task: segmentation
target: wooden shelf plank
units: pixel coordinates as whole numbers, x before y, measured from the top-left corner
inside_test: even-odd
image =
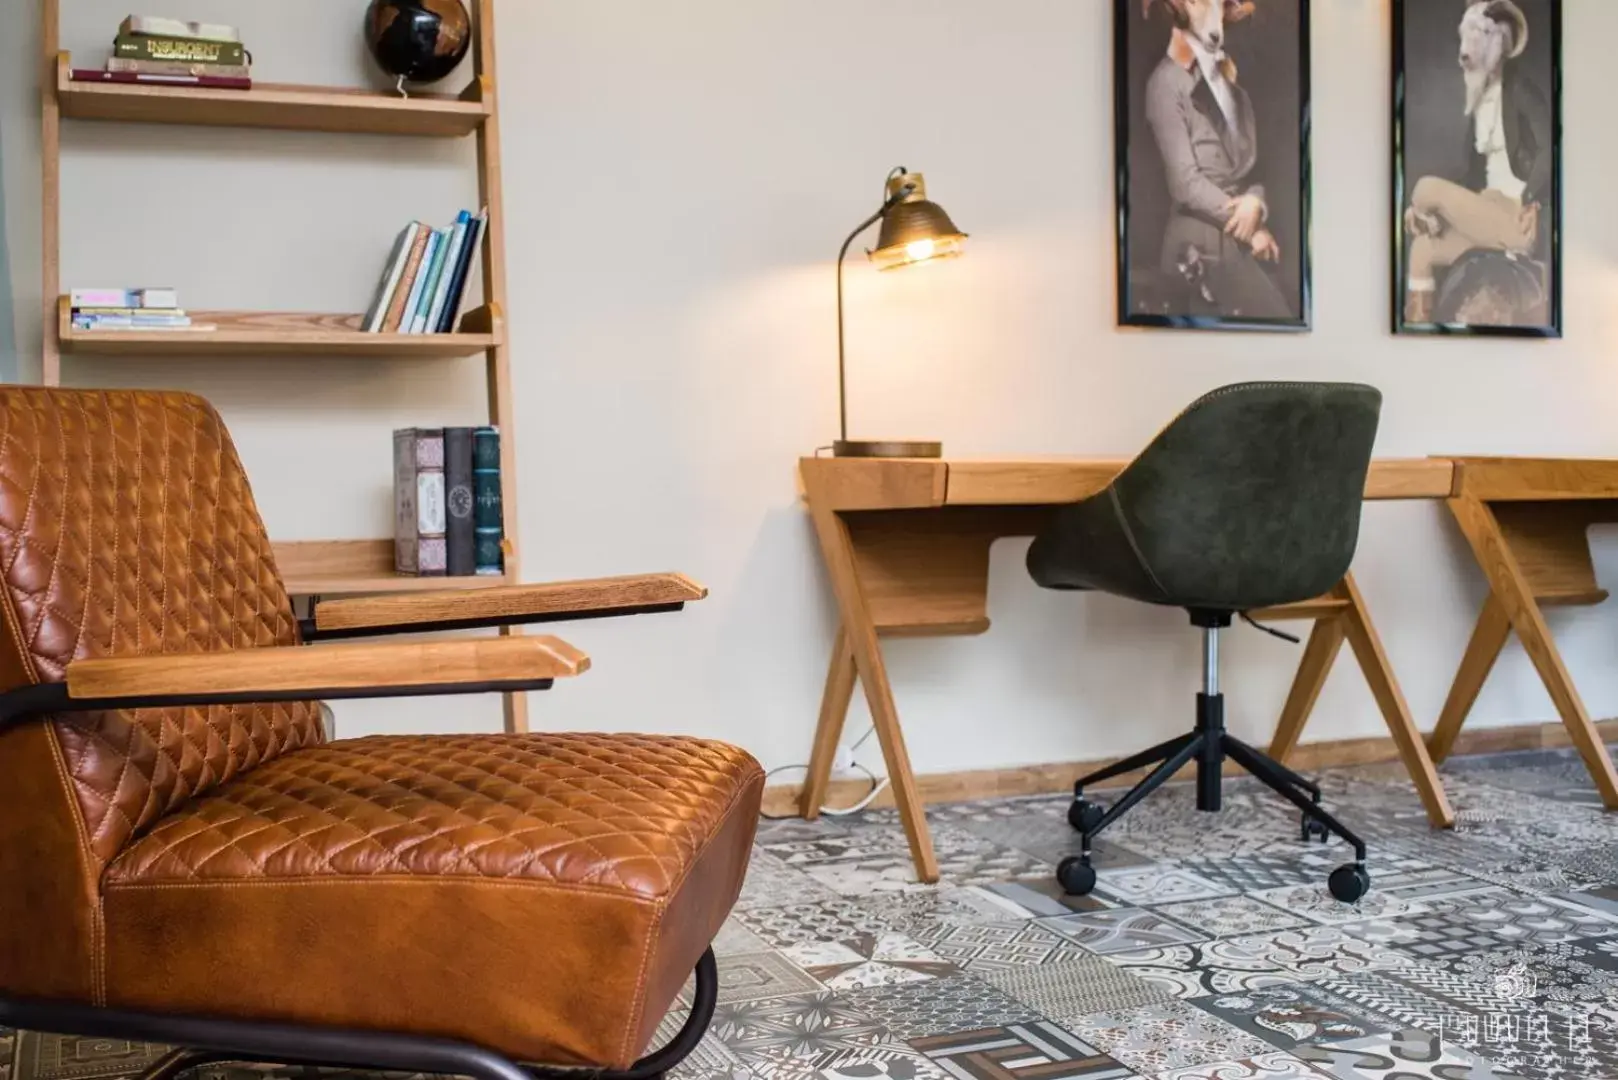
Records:
[[[490,115],[486,101],[443,95],[415,95],[407,98],[359,89],[258,83],[249,91],[143,84],[73,82],[71,58],[66,52],[58,54],[57,97],[63,117],[94,120],[354,133],[462,137],[475,133]]]
[[[511,576],[445,577],[414,577],[393,573],[393,542],[389,540],[280,541],[274,544],[274,557],[288,592],[294,596],[333,596],[482,589],[513,584]]]
[[[267,312],[190,311],[195,324],[217,326],[216,330],[75,330],[66,296],[59,304],[59,337],[62,353],[173,357],[196,357],[294,355],[376,358],[456,358],[480,354],[503,343],[503,326],[497,312],[491,317],[481,309],[468,315],[481,332],[415,335],[366,333],[358,329],[362,316]]]
[[[512,584],[506,577],[483,576],[473,577],[413,577],[387,573],[375,575],[287,577],[284,582],[290,596],[338,596],[483,589]]]

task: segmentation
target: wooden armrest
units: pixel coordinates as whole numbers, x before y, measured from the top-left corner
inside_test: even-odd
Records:
[[[324,697],[397,696],[431,690],[447,693],[477,692],[511,684],[541,683],[559,677],[579,675],[590,667],[588,657],[559,639],[547,635],[417,643],[263,648],[214,653],[79,660],[68,665],[65,682],[68,701],[116,702],[120,699],[196,702],[273,700],[291,696]]]
[[[706,588],[682,575],[671,573],[628,576],[464,591],[386,595],[316,603],[308,635],[311,639],[392,632],[439,630],[500,626],[636,613],[651,610],[670,610],[707,596]]]

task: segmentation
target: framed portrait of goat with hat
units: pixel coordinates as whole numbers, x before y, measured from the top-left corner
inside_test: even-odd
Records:
[[[1395,228],[1393,321],[1396,332],[1560,337],[1562,324],[1561,249],[1561,0],[1393,0],[1393,92]]]
[[[1311,321],[1309,0],[1114,0],[1115,151],[1118,210],[1118,318],[1121,325],[1244,330],[1308,330]]]

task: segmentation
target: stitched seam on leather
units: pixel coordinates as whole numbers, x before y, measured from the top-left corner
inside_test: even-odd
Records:
[[[644,1009],[647,990],[647,972],[653,951],[653,943],[658,941],[661,926],[670,900],[666,897],[659,901],[647,931],[636,978],[636,994],[626,1021],[623,1036],[620,1042],[619,1059],[633,1060],[631,1048],[635,1033],[639,1030]]]
[[[553,881],[492,879],[484,877],[429,874],[413,876],[350,875],[329,877],[283,877],[252,879],[215,879],[187,882],[108,882],[105,887],[106,894],[153,890],[269,888],[284,886],[335,886],[383,883],[401,885],[434,886],[458,885],[498,889],[532,889],[562,893],[586,893],[619,898],[641,904],[654,905],[662,902],[661,898],[650,897],[628,890],[584,883],[566,884]]]
[[[52,757],[62,789],[63,798],[73,816],[78,842],[78,851],[86,879],[96,886],[95,906],[92,914],[91,969],[93,1004],[105,1005],[105,940],[102,889],[104,865],[97,866],[97,858],[88,840],[88,833],[74,788],[69,776],[56,732],[48,727],[46,732]]]
[[[1168,593],[1151,568],[1144,555],[1128,522],[1120,502],[1116,486],[1112,484],[1107,490],[1118,523],[1140,567],[1146,574],[1162,596],[1166,597]]]
[[[742,803],[742,796],[756,783],[763,779],[762,769],[755,767],[732,794],[729,804],[717,820],[706,842],[693,855],[677,881],[673,883],[660,903],[647,937],[647,941],[636,981],[637,993],[626,1027],[619,1053],[620,1058],[627,1058],[631,1052],[631,1043],[640,1026],[644,1011],[647,991],[647,972],[652,952],[652,943],[656,941],[669,905],[694,869],[730,823],[733,813]]]
[[[729,821],[732,814],[742,804],[742,797],[754,782],[763,779],[762,769],[755,767],[737,787],[725,809],[719,817],[709,835],[707,842],[694,852],[692,857],[683,869],[679,878],[670,885],[668,895],[672,896],[677,893],[702,857],[710,848]]]
[[[64,800],[73,816],[76,844],[85,880],[99,885],[101,874],[88,841],[88,832],[74,787],[69,776],[56,731],[47,723],[45,732]],[[39,674],[32,652],[25,647],[11,589],[0,586],[0,613],[24,674],[33,685],[39,683]],[[96,903],[92,921],[91,962],[91,987],[94,1004],[105,1004],[104,964],[104,921],[98,886]],[[29,511],[31,515],[33,503],[30,498]],[[19,543],[18,554],[19,558],[22,547]]]

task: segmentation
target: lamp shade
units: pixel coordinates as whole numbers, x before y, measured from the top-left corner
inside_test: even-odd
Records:
[[[919,173],[901,173],[888,180],[888,197],[898,199],[883,216],[877,247],[868,254],[879,269],[888,270],[933,259],[956,256],[962,253],[966,235],[959,230],[942,207],[926,198],[925,178]]]

